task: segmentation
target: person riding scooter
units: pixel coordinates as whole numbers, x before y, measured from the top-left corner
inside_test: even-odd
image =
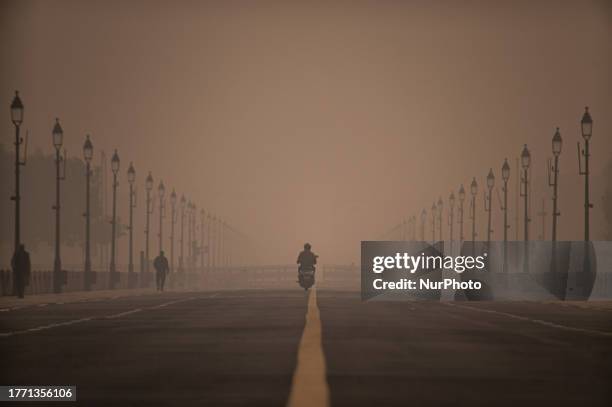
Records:
[[[314,272],[317,261],[318,256],[311,251],[311,245],[308,243],[304,243],[304,250],[300,252],[300,253],[297,259],[297,264],[299,265],[298,270],[298,282],[302,285],[302,270],[311,270]]]

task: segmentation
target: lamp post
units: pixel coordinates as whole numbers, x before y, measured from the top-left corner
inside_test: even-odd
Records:
[[[128,177],[129,189],[129,236],[128,261],[128,284],[129,288],[134,288],[135,284],[134,272],[133,251],[133,210],[136,206],[134,185],[136,177],[136,173],[132,162],[131,161],[127,173]]]
[[[449,217],[448,221],[449,229],[449,238],[451,245],[451,253],[452,251],[453,235],[454,213],[455,200],[455,196],[453,192],[449,195]]]
[[[204,209],[201,209],[200,214],[200,237],[201,241],[200,246],[201,246],[200,257],[200,265],[201,273],[204,273],[205,266],[204,261],[204,245],[205,227],[204,229],[205,221],[205,213]]]
[[[112,224],[111,233],[111,254],[109,276],[109,288],[113,290],[117,277],[115,254],[116,240],[116,193],[118,184],[117,177],[120,165],[119,157],[116,148],[111,161],[111,169],[113,173],[113,180],[112,189],[113,193],[112,198],[112,219],[111,226]]]
[[[183,272],[184,252],[184,225],[186,205],[186,199],[183,194],[180,201],[181,213],[180,218],[181,216],[180,225],[180,245],[179,266],[179,272]]]
[[[234,230],[228,223],[227,226],[227,233],[228,231],[226,242],[227,240],[227,248],[226,252],[227,262],[227,266],[230,267],[232,266],[232,262],[234,247]]]
[[[220,265],[223,267],[227,266],[226,265],[226,236],[227,232],[226,227],[226,222],[225,220],[221,221],[219,218],[220,226]]]
[[[20,136],[20,127],[23,121],[24,111],[24,107],[17,90],[14,97],[14,98],[11,104],[11,119],[15,127],[15,194],[12,198],[15,202],[15,219],[14,242],[14,252],[16,253],[21,243],[20,236],[20,202],[21,198],[20,191],[20,167],[26,163],[21,161],[20,152],[20,147],[23,142],[22,138]]]
[[[211,216],[210,211],[207,215],[207,247],[208,245],[207,252],[207,272],[210,272],[211,266],[212,245],[211,234]]]
[[[509,228],[507,212],[508,194],[508,183],[510,175],[510,168],[507,159],[505,159],[501,170],[502,174],[503,186],[503,194],[504,194],[502,210],[503,212],[503,222],[504,220],[503,235],[504,243],[503,247],[504,251],[503,264],[503,271],[507,273],[508,267],[507,257],[508,239],[508,230]]]
[[[170,246],[170,271],[174,271],[174,247],[175,233],[176,213],[176,208],[177,196],[174,188],[170,196],[171,210],[171,223]]]
[[[60,293],[64,282],[60,252],[60,215],[61,211],[60,204],[60,182],[65,179],[65,157],[62,157],[61,153],[61,149],[63,142],[63,131],[58,119],[56,117],[56,121],[52,131],[53,140],[53,144],[56,151],[55,164],[56,162],[56,201],[53,208],[55,211],[56,216],[55,241],[55,252],[53,280],[54,282],[54,293]],[[64,174],[61,173],[61,168],[64,169]],[[63,160],[63,167],[61,165]]]
[[[554,243],[557,239],[557,219],[560,214],[558,210],[558,189],[559,159],[562,149],[562,139],[558,126],[552,140],[552,150],[554,158],[554,163],[553,165],[549,159],[548,184],[553,187],[553,196],[552,198],[553,202],[552,225],[552,236],[551,238]]]
[[[585,189],[584,208],[585,212],[584,219],[585,224],[584,229],[584,241],[590,241],[590,224],[589,217],[590,209],[594,206],[590,203],[589,186],[589,177],[590,173],[589,168],[589,159],[590,155],[589,148],[589,144],[592,134],[592,124],[593,122],[588,107],[586,107],[581,122],[581,131],[585,146],[584,150],[581,150],[580,143],[578,142],[579,175],[583,175],[585,180]],[[581,156],[584,157],[585,162],[583,171]]]
[[[192,227],[191,218],[193,209],[193,205],[190,200],[187,205],[187,254],[187,270],[190,271],[192,264],[192,234],[191,225]]]
[[[427,216],[426,209],[422,209],[421,215],[421,241],[425,241],[425,228],[426,218]]]
[[[197,255],[197,249],[196,226],[197,206],[194,202],[190,211],[190,228],[191,234],[190,241],[191,251],[190,262],[190,266],[192,273],[195,272],[196,261]]]
[[[163,249],[163,224],[165,204],[165,186],[161,180],[158,187],[159,201],[159,231],[158,235],[159,241],[159,252],[161,253]]]
[[[417,237],[416,239],[416,216],[414,215],[412,215],[411,220],[411,225],[412,231],[411,229],[412,236],[412,240],[415,241],[416,241]]]
[[[460,245],[464,240],[464,208],[465,194],[465,190],[463,184],[461,184],[461,185],[458,192],[459,204],[459,239]]]
[[[435,200],[431,208],[432,229],[432,242],[435,243],[435,222],[437,214],[437,210]]]
[[[487,235],[487,245],[490,244],[492,232],[493,232],[491,224],[492,218],[492,192],[495,182],[495,177],[491,167],[486,180],[487,186],[488,191],[485,197],[485,210],[488,214]]]
[[[84,275],[84,290],[88,291],[91,290],[91,285],[92,281],[91,274],[91,263],[90,240],[90,222],[91,218],[90,205],[90,188],[91,166],[91,161],[93,157],[93,145],[88,134],[83,147],[83,154],[86,165],[86,194],[85,223],[85,252]]]
[[[508,183],[510,175],[510,168],[507,159],[505,159],[501,169],[502,173],[502,179],[504,184],[503,187],[503,192],[504,194],[502,210],[504,214],[504,242],[507,243],[508,239],[508,230],[509,228],[507,212],[508,192]]]
[[[212,267],[216,272],[217,262],[218,261],[217,254],[218,247],[217,234],[217,219],[215,214],[212,219],[212,230],[213,246],[214,250],[211,253],[212,257],[211,259]]]
[[[476,239],[476,205],[475,207],[476,201],[476,197],[478,190],[478,186],[474,176],[472,183],[471,182],[470,189],[470,190],[472,197],[471,207],[472,211],[471,217],[472,223],[472,243],[474,243]]]
[[[145,288],[148,282],[150,265],[150,255],[149,251],[150,241],[150,216],[153,212],[151,193],[153,186],[154,180],[150,171],[145,181],[146,199],[146,208],[145,231],[145,265],[144,270],[146,275],[141,277],[141,286]]]
[[[521,156],[521,165],[523,169],[523,173],[521,177],[521,185],[524,191],[520,191],[521,195],[524,199],[524,264],[523,266],[525,274],[529,272],[529,224],[530,220],[529,215],[529,203],[528,199],[529,185],[529,169],[531,162],[531,156],[526,144],[525,143]]]
[[[527,242],[529,241],[529,224],[530,220],[529,215],[529,199],[528,195],[529,185],[529,169],[531,161],[531,156],[526,144],[525,143],[523,150],[521,154],[521,165],[523,169],[523,173],[521,178],[521,182],[522,190],[520,196],[524,198],[524,241]]]
[[[218,242],[217,246],[218,250],[216,254],[217,260],[216,258],[216,263],[220,269],[224,266],[223,261],[223,229],[222,220],[219,216],[217,219],[216,232],[217,230],[217,242]]]
[[[443,202],[441,197],[439,197],[439,199],[437,203],[438,216],[439,236],[439,240],[441,241],[445,240],[443,238],[443,224],[442,220],[443,210]]]

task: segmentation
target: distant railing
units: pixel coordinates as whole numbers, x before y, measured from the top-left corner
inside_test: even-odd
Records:
[[[53,271],[43,270],[45,271],[33,271],[30,276],[29,284],[26,286],[25,295],[53,293]],[[62,292],[72,292],[84,290],[84,273],[80,271],[65,271],[65,283],[62,287]],[[13,273],[9,270],[0,270],[0,296],[13,295]],[[92,286],[92,290],[108,289],[109,285],[109,272],[96,272],[96,281]],[[116,284],[116,288],[128,288],[128,273],[118,273],[119,280]]]
[[[294,288],[297,283],[297,265],[259,265],[257,266],[229,266],[191,270],[181,272],[175,271],[169,274],[165,285],[170,289],[198,290],[249,289],[267,288],[271,289]],[[349,285],[358,287],[359,281],[359,266],[323,265],[317,269],[317,282],[325,286],[336,287]],[[25,295],[53,293],[53,271],[47,270],[37,271],[31,273],[29,285],[25,289]],[[155,287],[155,276],[153,272],[146,273],[134,272],[134,281],[129,282],[129,272],[118,272],[114,288],[119,289],[150,287]],[[84,273],[80,271],[66,271],[65,283],[62,287],[62,292],[84,291]],[[11,270],[0,270],[0,296],[8,296],[13,295],[13,276]],[[110,289],[109,272],[96,271],[95,276],[95,283],[91,285],[91,290],[99,290]],[[147,282],[142,284],[142,278]]]

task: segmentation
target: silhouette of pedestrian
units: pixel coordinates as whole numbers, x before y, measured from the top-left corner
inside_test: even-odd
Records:
[[[12,257],[11,265],[13,270],[13,284],[14,294],[20,298],[24,298],[24,294],[25,288],[29,283],[31,269],[30,256],[26,250],[24,245],[21,243],[17,250]]]
[[[167,258],[164,256],[164,252],[160,250],[160,254],[155,258],[154,263],[154,267],[156,271],[156,283],[158,291],[163,291],[166,277],[166,275],[169,271],[169,266]]]

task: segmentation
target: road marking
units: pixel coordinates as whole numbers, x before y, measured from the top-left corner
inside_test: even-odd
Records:
[[[82,297],[77,297],[70,299],[66,300],[62,300],[55,302],[51,302],[43,304],[37,303],[22,304],[11,307],[0,308],[0,312],[12,311],[17,310],[33,307],[38,307],[50,305],[60,305],[80,303],[87,302],[97,302],[113,300],[121,298],[136,297],[152,295],[156,294],[153,292],[141,292],[137,293],[127,293],[124,295],[116,295],[108,297],[106,296]],[[36,298],[36,294],[28,298]],[[46,296],[48,294],[43,294]]]
[[[298,351],[296,368],[293,377],[291,389],[288,402],[288,407],[328,407],[330,403],[329,400],[329,390],[326,375],[326,364],[324,354],[322,348],[322,340],[320,314],[317,304],[316,293],[316,289],[313,288],[309,294],[305,325]]]
[[[19,331],[4,333],[0,334],[0,336],[10,336],[15,334],[31,332],[36,332],[53,328],[58,327],[67,326],[77,324],[83,322],[89,321],[93,319],[93,317],[87,317],[80,319],[51,324],[32,328],[27,329],[23,331]]]
[[[128,315],[136,313],[143,311],[143,309],[142,308],[139,308],[135,309],[123,312],[116,314],[110,315],[105,317],[105,319],[113,319],[122,317]]]
[[[59,327],[68,326],[94,320],[115,319],[132,314],[144,311],[145,310],[152,310],[166,307],[173,304],[205,298],[214,298],[219,294],[217,293],[208,296],[190,297],[171,301],[153,306],[142,308],[138,308],[114,314],[98,317],[91,316],[78,319],[45,325],[18,331],[0,332],[0,338],[41,331]]]
[[[447,302],[443,302],[443,304],[455,307],[463,308],[486,313],[496,314],[523,321],[527,321],[549,327],[559,329],[590,334],[604,336],[612,336],[612,332],[601,331],[583,328],[572,327],[551,322],[538,319],[534,319],[527,317],[505,312],[479,308]]]

